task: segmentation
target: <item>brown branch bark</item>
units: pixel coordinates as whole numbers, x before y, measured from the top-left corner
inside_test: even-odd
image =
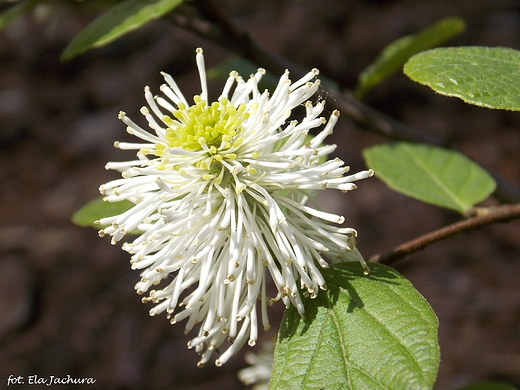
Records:
[[[429,246],[437,242],[461,233],[476,229],[489,224],[500,222],[508,222],[516,219],[520,219],[520,204],[504,205],[490,210],[487,214],[475,217],[449,225],[416,238],[397,247],[392,251],[383,255],[376,255],[370,258],[369,261],[376,262],[389,265]]]

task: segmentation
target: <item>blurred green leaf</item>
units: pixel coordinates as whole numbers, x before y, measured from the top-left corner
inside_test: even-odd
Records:
[[[404,71],[412,80],[428,86],[440,94],[457,97],[468,103],[493,109],[520,110],[520,51],[501,47],[492,48],[486,47],[460,47],[456,48],[440,48],[423,52],[416,55],[409,60],[404,67]]]
[[[110,216],[118,215],[130,209],[134,204],[129,201],[111,202],[105,202],[102,197],[98,197],[88,203],[75,213],[72,218],[72,222],[80,226],[88,227],[89,226],[101,228],[100,224],[95,226],[94,221]]]
[[[125,0],[111,8],[97,18],[85,28],[71,41],[62,54],[60,59],[63,61],[68,60],[92,48],[103,46],[113,41],[123,35],[142,26],[146,23],[162,16],[181,4],[185,0]]]
[[[226,58],[217,65],[207,70],[207,79],[226,79],[229,75],[231,71],[235,71],[239,73],[244,78],[251,74],[253,74],[257,71],[258,67],[256,64],[238,55],[232,54]],[[277,80],[272,79],[276,84]]]
[[[258,65],[238,55],[232,55],[229,56],[217,65],[207,70],[207,79],[227,79],[231,71],[235,71],[246,80],[252,74],[256,73],[259,67]],[[260,90],[265,89],[272,91],[275,89],[278,83],[280,75],[274,75],[271,73],[267,72],[263,76],[259,84]],[[338,90],[338,84],[330,79],[320,74],[318,77],[320,79],[322,87],[327,90]]]
[[[429,304],[405,278],[396,271],[383,265],[370,263],[371,273],[365,276],[361,267],[358,263],[340,263],[322,271],[328,287],[327,291],[320,291],[315,299],[304,298],[305,318],[301,317],[292,305],[286,310],[279,333],[271,381],[269,385],[270,390],[363,389],[431,389],[436,377],[440,357],[437,337],[438,321]]]
[[[400,142],[378,145],[364,150],[363,154],[367,165],[375,170],[376,175],[392,189],[422,201],[463,213],[477,203],[485,199],[494,191],[496,184],[493,178],[480,166],[458,152],[428,145]]]
[[[9,8],[0,14],[0,31],[4,29],[9,23],[17,17],[31,10],[38,2],[34,0],[28,0],[24,1],[21,1],[13,5]]]
[[[256,73],[259,67],[258,65],[238,55],[231,55],[217,65],[207,70],[207,79],[227,79],[231,71],[235,71],[246,80],[248,79],[249,75]],[[272,90],[275,88],[278,82],[278,78],[267,72],[262,78],[260,82],[260,88],[266,88]]]
[[[455,17],[450,17],[442,20],[430,26],[417,34],[406,36],[395,41],[388,45],[381,53],[374,63],[372,64],[360,74],[358,81],[358,86],[355,92],[356,98],[361,99],[366,93],[370,89],[385,79],[390,75],[401,69],[408,59],[415,54],[420,52],[437,46],[450,39],[464,30],[465,24],[462,19]]]

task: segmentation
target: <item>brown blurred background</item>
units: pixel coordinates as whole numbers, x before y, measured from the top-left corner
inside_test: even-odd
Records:
[[[239,354],[223,367],[196,368],[197,355],[187,348],[182,324],[171,326],[164,316],[150,317],[133,288],[139,273],[130,271],[128,254],[98,236],[94,229],[77,227],[70,222],[71,214],[98,194],[99,185],[118,176],[104,169],[105,162],[132,158],[132,153],[113,149],[113,141],[129,139],[116,114],[122,109],[142,125],[138,109],[144,104],[143,87],[148,84],[156,93],[161,82],[160,70],[173,74],[187,97],[199,92],[194,57],[195,47],[204,47],[207,67],[220,63],[230,52],[160,19],[102,49],[91,51],[69,62],[59,63],[59,55],[71,38],[97,14],[83,9],[83,3],[60,5],[17,20],[0,34],[0,388],[6,386],[9,375],[93,377],[98,381],[88,389],[242,389],[235,372],[246,365]],[[455,15],[464,19],[469,27],[449,45],[505,46],[520,49],[520,4],[512,0],[411,0],[393,1],[227,0],[220,2],[233,21],[273,51],[306,68],[316,67],[343,87],[354,88],[357,75],[393,40],[420,30],[443,17]],[[520,386],[520,222],[493,226],[442,242],[395,265],[429,301],[439,317],[442,360],[436,389],[452,389],[480,380],[501,380]],[[398,74],[368,94],[366,103],[427,133],[451,140],[463,153],[520,187],[520,113],[487,110],[465,104],[455,99],[440,96]],[[386,251],[407,240],[460,219],[455,213],[429,206],[390,191],[375,178],[359,182],[359,189],[349,194],[327,194],[331,210],[346,215],[346,224],[359,230],[359,248],[366,257]],[[355,127],[343,114],[330,141],[338,144],[337,154],[356,171],[364,168],[361,149],[386,140]],[[274,324],[284,311],[280,302],[271,311]],[[216,82],[212,90],[216,98],[222,84]]]

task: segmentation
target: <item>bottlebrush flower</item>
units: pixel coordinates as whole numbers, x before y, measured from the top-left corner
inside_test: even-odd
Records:
[[[126,162],[109,162],[105,168],[119,170],[123,177],[101,186],[100,190],[108,202],[128,200],[136,205],[124,213],[96,221],[102,225],[110,225],[100,231],[100,235],[111,235],[113,245],[135,229],[141,233],[133,242],[123,244],[123,249],[130,253],[132,268],[141,270],[141,279],[136,285],[137,294],[149,293],[142,301],[155,303],[149,315],[155,315],[165,311],[172,324],[186,319],[186,334],[199,323],[198,335],[187,344],[202,356],[198,365],[203,366],[215,350],[227,340],[227,347],[214,362],[221,366],[246,343],[255,345],[258,335],[258,321],[268,330],[267,306],[280,299],[287,305],[293,304],[303,316],[302,294],[313,297],[326,286],[319,268],[329,266],[323,255],[331,261],[360,261],[366,269],[366,264],[355,246],[356,230],[330,225],[343,223],[344,217],[321,211],[306,205],[311,191],[332,188],[345,192],[356,188],[353,181],[369,177],[374,173],[369,170],[346,176],[347,169],[339,159],[325,160],[336,146],[321,144],[325,137],[331,133],[339,115],[335,110],[327,121],[321,115],[325,102],[308,102],[319,87],[318,70],[313,70],[293,84],[285,71],[273,93],[259,91],[257,84],[266,71],[260,69],[246,81],[232,71],[217,101],[209,103],[202,49],[197,49],[196,60],[201,82],[201,93],[193,98],[193,104],[189,104],[170,75],[163,73],[166,84],[161,86],[162,96],[154,97],[147,86],[144,94],[148,105],[140,109],[152,131],[144,130],[121,112],[118,117],[128,126],[127,131],[141,139],[142,143],[114,143],[117,148],[137,150],[137,159]],[[277,296],[271,299],[266,296],[266,272],[279,290]],[[301,121],[291,119],[291,110],[303,104],[306,111]],[[308,136],[308,131],[321,126],[322,130],[312,138]]]

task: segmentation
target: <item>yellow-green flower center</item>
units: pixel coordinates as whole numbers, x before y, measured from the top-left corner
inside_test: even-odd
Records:
[[[166,138],[168,147],[184,149],[190,151],[198,151],[202,150],[204,145],[209,149],[215,152],[218,150],[225,150],[238,145],[241,141],[240,133],[242,123],[248,118],[249,114],[245,112],[246,108],[245,104],[241,104],[237,107],[230,103],[228,99],[222,97],[219,102],[215,102],[208,106],[206,102],[197,95],[194,99],[195,104],[187,108],[185,104],[180,103],[177,110],[172,113],[176,120],[168,116],[164,115],[163,120],[169,127],[166,132]]]

